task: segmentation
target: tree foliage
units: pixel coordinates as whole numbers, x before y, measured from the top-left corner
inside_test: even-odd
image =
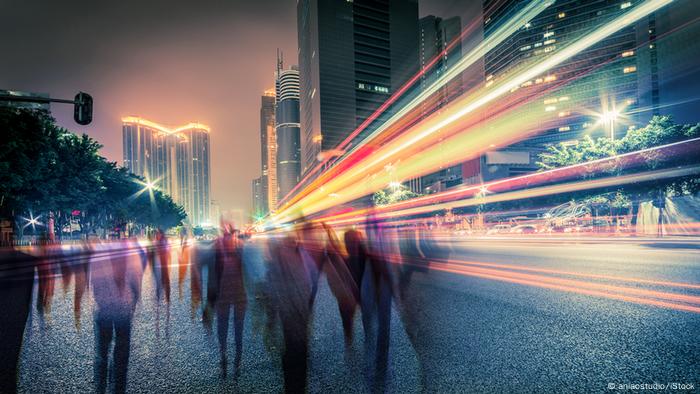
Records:
[[[168,228],[179,225],[186,216],[183,209],[168,196],[158,191],[143,191],[142,180],[99,155],[100,144],[86,135],[79,136],[57,126],[47,111],[7,108],[0,109],[0,216],[12,219],[31,212],[52,215],[59,229],[71,220],[79,222],[83,232],[93,231],[97,228],[107,229],[122,226],[128,222],[138,225]]]
[[[373,201],[375,205],[380,206],[387,205],[406,200],[420,196],[420,195],[412,191],[403,185],[395,185],[397,186],[392,186],[388,189],[384,190],[380,190],[374,193],[372,197]]]
[[[547,151],[540,155],[538,165],[540,169],[545,170],[587,162],[620,154],[628,153],[700,137],[700,124],[680,125],[675,123],[670,116],[654,116],[645,127],[637,128],[631,128],[624,137],[614,141],[607,137],[593,138],[586,136],[580,141],[573,145],[560,143],[548,147]],[[678,195],[699,192],[700,184],[696,175],[666,180],[657,180],[653,184],[637,185],[630,185],[624,188],[627,192],[640,197],[644,195],[656,196],[659,192]],[[693,164],[698,158],[680,159],[673,157],[666,157],[650,152],[644,156],[644,164],[641,169],[654,169],[663,163],[666,167]],[[603,175],[616,174],[624,174],[624,169],[614,167],[606,170]],[[602,174],[589,174],[584,172],[583,176],[598,176]]]

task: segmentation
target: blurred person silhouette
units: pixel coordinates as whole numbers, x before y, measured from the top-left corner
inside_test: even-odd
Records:
[[[270,264],[268,272],[268,282],[270,286],[270,294],[277,311],[280,320],[284,344],[282,358],[285,393],[302,393],[306,391],[307,385],[308,354],[309,340],[309,327],[313,300],[316,265],[307,258],[302,257],[303,251],[299,242],[294,234],[287,234],[282,237],[270,241]]]
[[[5,272],[0,278],[0,309],[4,313],[0,323],[0,393],[17,393],[18,366],[26,324],[31,310],[32,294],[34,284],[35,268],[39,261],[39,258],[20,251],[13,247],[0,249],[1,258],[0,266]]]
[[[210,296],[207,301],[213,303],[216,313],[218,338],[219,342],[221,371],[223,376],[227,377],[227,343],[230,312],[233,308],[233,323],[235,347],[234,370],[234,376],[238,377],[242,357],[244,321],[247,305],[247,299],[243,277],[242,256],[242,245],[233,223],[222,220],[222,234],[215,243],[214,279],[210,288]]]
[[[63,291],[65,296],[71,283],[74,283],[74,324],[78,331],[81,327],[81,314],[82,300],[89,287],[89,260],[91,251],[91,247],[86,239],[80,245],[70,248],[69,255],[60,260],[60,266]]]
[[[166,338],[169,338],[170,318],[170,297],[171,293],[170,278],[170,246],[167,237],[162,229],[157,229],[155,232],[153,249],[156,259],[152,260],[152,270],[156,286],[156,336],[160,338],[160,313],[161,299],[165,300],[166,312]]]
[[[122,393],[126,391],[128,365],[130,350],[132,321],[134,312],[140,296],[143,271],[140,257],[134,252],[139,246],[129,239],[109,244],[96,245],[95,250],[111,252],[108,260],[91,259],[90,268],[94,299],[96,304],[95,317],[95,344],[94,381],[97,392],[102,393],[107,390],[109,376],[113,377],[114,393]],[[111,368],[113,373],[108,374],[108,368],[110,364],[108,358],[110,347],[113,342],[114,346]]]
[[[49,238],[47,234],[42,234],[39,239],[35,248],[36,254],[40,259],[37,264],[38,289],[37,293],[36,308],[41,319],[39,323],[43,326],[50,313],[52,299],[54,294],[56,278],[58,273],[56,269],[61,256],[61,249],[49,243]]]
[[[327,262],[323,265],[327,280],[332,293],[337,300],[342,322],[345,342],[346,350],[350,347],[353,337],[353,327],[354,315],[358,305],[360,296],[358,283],[350,268],[350,257],[344,253],[343,246],[339,241],[335,232],[329,225],[324,223],[320,226],[324,229],[326,238],[325,255]]]
[[[443,357],[437,349],[440,349],[440,337],[444,338],[444,334],[438,335],[440,320],[445,317],[440,314],[442,300],[436,296],[441,293],[432,291],[431,285],[436,281],[430,268],[432,261],[449,259],[450,249],[440,244],[436,238],[439,234],[439,230],[431,230],[426,222],[421,224],[404,227],[401,232],[401,251],[402,260],[399,284],[400,294],[398,311],[409,339],[416,353],[419,366],[419,380],[422,392],[430,392],[435,391],[435,384],[440,374],[444,374],[443,370],[437,367],[441,362]]]
[[[368,366],[373,366],[368,373],[371,383],[372,391],[382,393],[385,389],[388,372],[388,360],[390,339],[391,307],[395,292],[395,285],[392,264],[399,254],[397,242],[398,238],[393,228],[382,222],[372,213],[367,217],[366,224],[368,257],[363,278],[361,304],[362,316],[365,333],[365,352]]]

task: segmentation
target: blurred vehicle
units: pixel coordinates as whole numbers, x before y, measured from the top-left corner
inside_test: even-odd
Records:
[[[523,225],[518,225],[513,227],[510,229],[510,233],[523,234],[533,234],[538,232],[538,228],[535,225],[531,224],[521,224]]]
[[[489,229],[486,233],[486,235],[502,234],[506,234],[511,232],[511,226],[507,224],[497,224]]]

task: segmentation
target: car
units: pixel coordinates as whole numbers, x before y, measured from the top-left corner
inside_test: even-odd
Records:
[[[488,235],[499,234],[505,234],[510,233],[511,227],[510,225],[504,224],[497,224],[489,229],[486,234]]]
[[[510,229],[510,233],[525,234],[533,234],[538,232],[538,230],[536,226],[529,224],[525,224],[521,225],[518,225]]]

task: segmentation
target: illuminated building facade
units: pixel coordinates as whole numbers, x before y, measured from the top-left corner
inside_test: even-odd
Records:
[[[275,211],[277,203],[278,176],[277,173],[277,140],[275,126],[275,93],[272,89],[264,92],[261,98],[260,121],[261,155],[261,162],[264,199],[265,212]]]
[[[297,3],[300,81],[301,171],[303,175],[315,167],[319,153],[336,148],[359,125],[395,92],[407,79],[418,71],[418,0],[390,0],[386,1],[368,0],[301,0]],[[362,133],[358,140],[367,134]]]
[[[637,57],[637,45],[636,26],[632,25],[621,30],[534,79],[520,84],[521,95],[529,89],[535,92],[548,91],[535,103],[527,104],[529,113],[547,120],[533,135],[519,142],[485,154],[481,158],[480,165],[471,167],[480,174],[471,179],[476,182],[514,176],[535,171],[538,154],[544,150],[547,144],[577,141],[585,135],[603,135],[606,131],[599,123],[600,113],[616,111],[632,114],[638,112]],[[557,52],[596,27],[632,9],[640,0],[600,0],[585,2],[577,0],[558,0],[515,33],[485,55],[485,88],[522,71],[532,62]],[[500,25],[528,2],[521,0],[484,0],[484,34],[486,38]],[[635,115],[630,115],[614,127],[618,136],[623,135],[629,126],[638,122]],[[465,178],[477,174],[464,174]]]
[[[453,17],[445,19],[431,15],[419,19],[420,39],[419,56],[420,70],[425,72],[421,75],[420,84],[420,89],[425,90],[461,58],[461,41],[454,45],[447,51],[448,45],[460,36],[461,30],[461,24],[460,17]],[[461,165],[455,165],[432,174],[411,179],[407,182],[407,186],[416,193],[425,194],[438,192],[461,183]],[[434,99],[425,101],[421,104],[422,116],[427,116],[445,105],[463,92],[462,80],[461,74],[451,80],[435,94]],[[431,66],[431,61],[438,55],[441,57]]]
[[[210,223],[210,136],[210,127],[197,123],[192,123],[175,128],[171,128],[137,117],[123,117],[122,121],[123,133],[123,166],[133,173],[143,177],[152,182],[163,192],[171,196],[173,200],[184,207],[190,223],[195,226]]]
[[[293,66],[287,70],[283,70],[279,61],[276,76],[276,122],[275,127],[277,143],[277,170],[278,192],[278,201],[282,200],[300,181],[301,150],[299,108],[299,72],[297,67]]]
[[[255,220],[264,216],[266,212],[266,208],[264,195],[263,182],[263,177],[259,177],[252,180],[252,194],[253,208],[252,215]]]

